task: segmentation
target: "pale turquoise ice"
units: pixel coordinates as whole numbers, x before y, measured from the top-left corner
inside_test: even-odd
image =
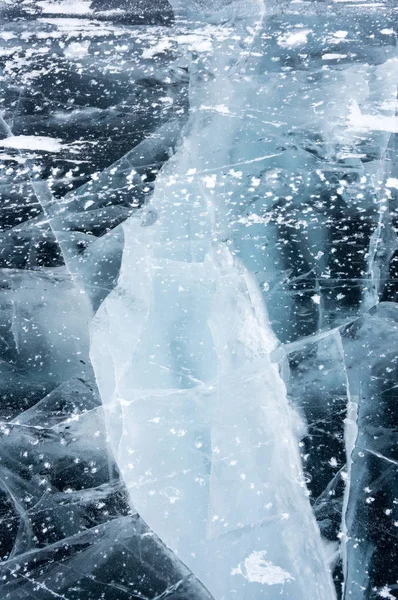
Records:
[[[241,178],[256,174],[258,152],[248,126],[248,153],[234,146],[245,128],[242,115],[259,92],[252,70],[258,60],[252,56],[261,32],[262,5],[258,3],[248,9],[236,3],[234,19],[215,35],[212,52],[192,65],[191,118],[183,144],[159,176],[150,206],[124,224],[125,247],[118,286],[101,305],[92,326],[92,359],[105,408],[110,442],[135,507],[159,537],[197,574],[217,600],[254,600],[284,598],[294,600],[334,600],[335,593],[317,524],[312,513],[302,471],[298,445],[300,421],[289,405],[280,371],[269,357],[276,344],[258,284],[234,249],[229,203]]]

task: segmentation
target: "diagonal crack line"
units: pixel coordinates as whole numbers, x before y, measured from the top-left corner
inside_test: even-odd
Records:
[[[398,461],[391,458],[387,457],[380,453],[376,451],[374,451],[366,448],[362,450],[364,451],[375,456],[388,462],[394,465],[398,466]]]
[[[31,583],[35,586],[50,593],[53,597],[58,598],[62,600],[68,600],[68,599],[65,595],[61,594],[59,594],[53,590],[47,587],[46,584],[30,578],[22,573],[18,573],[17,577],[21,577]],[[15,574],[12,570],[11,568],[7,567],[11,574]]]

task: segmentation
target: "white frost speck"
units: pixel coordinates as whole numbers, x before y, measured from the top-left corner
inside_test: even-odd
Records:
[[[203,181],[206,187],[210,189],[214,189],[216,185],[217,177],[215,174],[214,174],[207,176],[203,177]]]
[[[242,217],[237,220],[238,223],[241,223],[248,227],[255,224],[268,224],[270,220],[270,216],[268,215],[263,216],[255,213],[254,213],[252,214],[251,214],[246,217]]]
[[[175,38],[177,42],[182,45],[186,45],[188,50],[196,52],[211,52],[213,48],[211,39],[204,37],[200,35],[190,34],[186,34],[184,35],[180,35]]]
[[[208,105],[202,105],[200,106],[200,110],[208,110],[217,112],[223,114],[230,114],[230,110],[229,109],[226,105],[220,104],[221,105],[216,105],[212,106]]]
[[[326,60],[324,61],[330,60],[334,60],[343,59],[347,57],[347,55],[346,54],[334,53],[327,53],[323,55],[322,56],[322,60]]]
[[[266,551],[254,551],[235,569],[232,570],[232,575],[242,575],[247,581],[267,585],[281,585],[295,579],[287,571],[269,561],[265,560]]]
[[[33,136],[22,135],[18,136],[13,136],[0,140],[0,147],[5,148],[11,148],[23,150],[39,150],[49,152],[60,152],[63,146],[60,139],[43,136]]]
[[[6,41],[13,39],[17,37],[14,33],[6,31],[0,33],[0,38]]]
[[[89,50],[90,45],[90,41],[83,41],[81,42],[73,42],[67,46],[64,50],[64,54],[66,58],[81,58],[87,55]]]
[[[142,53],[142,57],[145,59],[151,59],[155,56],[163,53],[171,48],[171,40],[166,38],[153,46],[150,47],[145,49]]]
[[[302,29],[284,35],[278,38],[277,42],[279,46],[286,48],[287,47],[293,47],[303,45],[307,43],[308,34],[312,31],[308,29]]]
[[[340,38],[338,39],[343,39],[347,37],[348,33],[348,32],[343,30],[339,30],[333,33],[334,38],[335,37]]]
[[[386,183],[386,187],[391,188],[393,188],[398,189],[398,179],[396,178],[388,178]]]
[[[394,600],[396,598],[390,593],[391,591],[391,589],[386,585],[380,590],[379,595],[381,598],[390,599]]]
[[[243,174],[243,172],[241,171],[236,171],[233,169],[232,168],[229,172],[229,174],[233,177],[237,179],[241,179]]]

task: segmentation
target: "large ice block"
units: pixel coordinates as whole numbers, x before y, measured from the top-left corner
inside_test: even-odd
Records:
[[[229,202],[241,174],[233,159],[244,123],[239,110],[249,106],[260,90],[256,75],[256,63],[250,56],[261,36],[261,18],[237,4],[235,8],[235,28],[216,38],[214,51],[192,65],[191,106],[192,115],[182,147],[162,170],[149,205],[125,223],[123,256],[118,286],[103,302],[92,323],[91,355],[104,405],[110,441],[135,507],[166,544],[193,570],[217,600],[275,598],[335,598],[335,593],[321,538],[308,498],[298,450],[300,420],[287,400],[286,390],[277,366],[269,358],[276,344],[257,281],[236,254],[232,241]],[[254,140],[248,137],[248,155],[242,149],[242,163],[258,162],[252,153]]]

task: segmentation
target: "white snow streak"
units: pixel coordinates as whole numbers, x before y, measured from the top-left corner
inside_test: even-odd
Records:
[[[90,0],[70,0],[62,2],[54,2],[47,0],[41,0],[37,2],[38,6],[42,9],[44,13],[51,14],[87,14],[93,12],[90,8],[91,2]]]
[[[43,136],[36,136],[21,135],[17,136],[11,136],[0,141],[0,147],[5,148],[12,148],[22,150],[39,150],[49,152],[60,152],[63,147],[60,139]]]

